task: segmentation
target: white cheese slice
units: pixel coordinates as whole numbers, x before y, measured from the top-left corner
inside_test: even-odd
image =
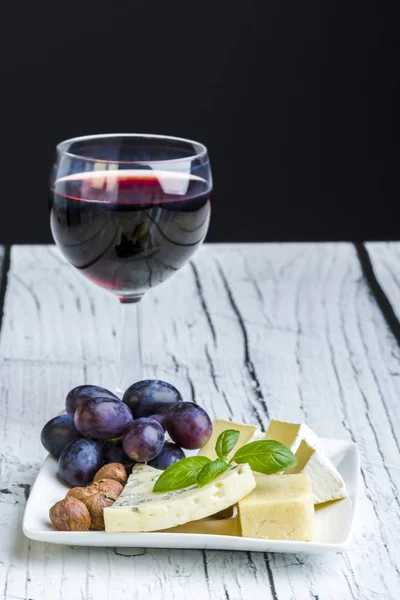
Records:
[[[229,461],[237,450],[246,444],[263,438],[263,434],[257,426],[238,423],[222,420],[215,420],[213,423],[212,435],[207,444],[200,449],[199,454],[207,457],[214,461],[217,457],[215,450],[216,441],[222,432],[230,429],[239,431],[239,438],[232,452],[228,456]]]
[[[121,495],[112,506],[104,509],[105,527],[107,532],[133,532],[154,531],[166,529],[208,517],[236,503],[251,492],[257,483],[248,464],[232,465],[232,466],[213,481],[203,487],[193,486],[172,492],[154,493],[152,491],[155,482],[162,472],[146,465],[136,465]]]
[[[347,495],[346,487],[343,478],[322,450],[321,448],[312,447],[307,440],[303,440],[300,445],[296,455],[298,462],[297,466],[293,469],[287,471],[286,474],[297,473],[305,473],[310,476],[312,487],[314,504],[318,504],[326,502],[345,498]]]
[[[301,424],[295,424],[272,420],[265,436],[267,439],[279,441],[287,446],[295,453],[298,462],[296,467],[285,472],[285,474],[301,473],[305,473],[310,476],[312,488],[314,505],[329,501],[341,499],[347,496],[346,486],[342,477],[335,467],[331,462],[322,449],[320,442],[317,436],[307,425]]]

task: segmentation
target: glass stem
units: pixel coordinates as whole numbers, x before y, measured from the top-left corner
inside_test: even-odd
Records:
[[[117,393],[121,398],[125,391],[129,386],[143,378],[142,336],[141,301],[139,300],[135,302],[120,302],[121,318],[120,341],[120,350],[117,368],[118,378]]]

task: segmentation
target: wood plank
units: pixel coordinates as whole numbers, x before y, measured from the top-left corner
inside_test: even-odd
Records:
[[[20,532],[25,486],[30,485],[45,454],[37,440],[42,424],[61,408],[67,390],[85,381],[113,388],[118,327],[118,304],[114,298],[83,279],[67,265],[54,247],[16,247],[12,251],[0,347],[0,355],[4,445],[0,468],[1,487],[16,494],[0,494],[1,511],[0,577],[4,600],[103,597],[223,598],[310,599],[396,598],[400,569],[397,547],[400,541],[398,493],[400,488],[397,425],[398,378],[393,373],[399,362],[399,350],[361,275],[360,267],[353,246],[329,244],[249,245],[205,246],[190,264],[143,300],[146,373],[175,383],[187,399],[196,398],[211,414],[266,425],[270,416],[308,422],[321,435],[355,439],[361,448],[366,491],[361,500],[361,520],[348,555],[313,556],[136,549],[92,549],[49,546],[26,540]]]
[[[10,246],[6,246],[0,245],[0,331],[2,324],[3,320],[4,308],[4,303],[8,280],[8,274],[10,262]]]
[[[365,245],[376,278],[387,298],[396,316],[398,321],[400,321],[400,242],[372,242]]]
[[[400,412],[397,407],[399,388],[398,384],[400,349],[400,242],[387,242],[383,243],[372,242],[364,245],[372,268],[372,275],[379,289],[379,297],[384,297],[381,301],[381,309],[391,330],[398,342],[397,346],[393,347],[383,344],[380,351],[384,353],[384,359],[387,369],[383,372],[374,373],[380,388],[385,391],[382,400],[386,410],[391,431],[396,440],[398,450],[400,453]]]

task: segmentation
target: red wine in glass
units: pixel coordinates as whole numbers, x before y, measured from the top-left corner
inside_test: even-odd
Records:
[[[117,394],[122,394],[134,382],[144,378],[143,350],[151,354],[151,343],[143,342],[142,334],[141,299],[146,292],[164,281],[185,265],[201,245],[207,233],[210,216],[210,195],[212,187],[212,177],[207,148],[201,143],[183,138],[152,134],[115,133],[91,135],[69,139],[58,144],[50,178],[50,212],[52,233],[59,249],[74,268],[95,283],[117,295],[121,304],[121,319],[119,351],[117,362],[119,373],[116,383]]]
[[[68,261],[83,274],[97,284],[113,292],[124,302],[130,302],[140,298],[148,290],[165,280],[188,261],[202,243],[207,232],[210,216],[210,184],[199,176],[167,170],[143,168],[113,169],[101,169],[72,174],[56,179],[51,188],[51,229],[56,242]]]

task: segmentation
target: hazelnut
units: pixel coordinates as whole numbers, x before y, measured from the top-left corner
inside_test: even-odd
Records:
[[[67,494],[65,498],[71,498],[69,497],[75,498],[85,503],[86,500],[92,495],[97,492],[97,484],[92,484],[91,486],[83,487],[75,487],[70,489]]]
[[[100,469],[96,474],[94,478],[94,483],[102,479],[112,479],[119,482],[123,487],[127,481],[127,475],[125,467],[119,463],[109,463],[100,468]]]
[[[111,499],[115,501],[120,495],[124,487],[117,481],[112,479],[102,479],[96,482],[97,486],[97,491],[103,494],[107,498]]]
[[[57,530],[64,531],[87,531],[91,525],[91,518],[88,509],[83,502],[73,497],[68,497],[58,502],[50,509],[49,514],[50,519],[53,525]]]
[[[102,530],[105,528],[104,517],[104,508],[111,506],[114,502],[114,500],[107,498],[101,493],[96,493],[88,498],[86,501],[86,507],[89,513],[91,520],[91,530]]]

